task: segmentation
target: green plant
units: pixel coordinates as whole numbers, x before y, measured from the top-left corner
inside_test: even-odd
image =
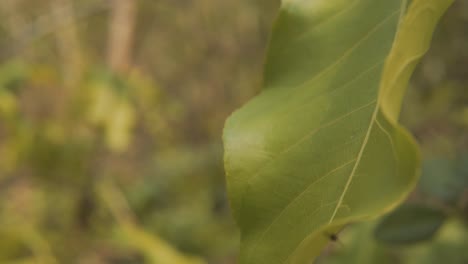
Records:
[[[241,229],[241,245],[240,262],[244,264],[305,263],[318,256],[330,237],[348,223],[377,217],[393,209],[403,201],[416,184],[419,173],[419,151],[412,137],[398,122],[402,100],[410,77],[418,61],[428,49],[434,29],[440,17],[453,1],[449,0],[413,0],[408,7],[407,1],[366,0],[358,1],[328,0],[314,1],[284,0],[272,36],[265,66],[263,91],[228,119],[224,129],[225,161],[229,196],[234,216]]]

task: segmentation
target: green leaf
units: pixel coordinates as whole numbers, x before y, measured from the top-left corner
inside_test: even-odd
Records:
[[[384,217],[375,230],[375,236],[378,241],[388,244],[408,244],[420,242],[431,239],[444,222],[446,218],[445,213],[437,209],[418,205],[412,205],[408,204],[401,207]]]
[[[437,264],[441,263],[460,264],[464,264],[468,263],[468,251],[466,250],[468,247],[468,230],[464,223],[455,219],[452,219],[443,226],[431,243],[424,243],[413,246],[407,246],[401,249],[402,256],[401,263],[416,264]]]
[[[456,205],[463,193],[468,187],[468,153],[462,153],[455,158],[443,157],[434,157],[423,162],[423,167],[421,180],[419,185],[422,192],[431,196],[437,198],[450,205]]]
[[[307,263],[319,254],[324,245],[328,244],[328,236],[346,223],[381,215],[398,205],[415,185],[419,169],[419,153],[413,139],[397,122],[401,104],[408,80],[418,60],[428,48],[435,25],[452,0],[414,0],[404,19],[406,0],[387,0],[289,0],[283,2],[272,36],[265,68],[263,92],[228,118],[224,129],[225,163],[229,196],[234,216],[241,229],[240,264]]]

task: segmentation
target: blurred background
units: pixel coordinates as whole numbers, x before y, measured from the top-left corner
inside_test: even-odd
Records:
[[[279,5],[278,0],[0,0],[0,263],[79,264],[236,264],[239,235],[231,216],[225,190],[221,135],[225,118],[260,90],[263,58],[272,24]],[[418,188],[405,204],[394,213],[376,221],[347,227],[340,233],[338,242],[331,242],[318,263],[468,263],[468,21],[468,0],[457,0],[440,24],[431,49],[414,75],[402,115],[402,123],[409,128],[421,144],[424,158],[422,179]]]

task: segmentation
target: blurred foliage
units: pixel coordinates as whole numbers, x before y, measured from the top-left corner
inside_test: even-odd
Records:
[[[228,1],[138,1],[131,67],[126,73],[113,70],[108,63],[108,41],[113,7],[118,1],[39,0],[35,1],[7,0],[0,4],[0,232],[0,263],[207,263],[235,263],[238,233],[230,216],[225,195],[220,135],[225,116],[254,94],[271,23],[278,2],[258,0]],[[74,28],[78,37],[68,34],[62,32]],[[71,4],[74,17],[66,13]],[[65,45],[65,52],[60,50]]]
[[[431,239],[444,222],[446,217],[443,211],[433,208],[410,204],[405,204],[388,215],[384,217],[375,230],[375,236],[378,241],[389,244],[394,244],[398,245],[411,244]]]
[[[226,116],[258,91],[264,50],[279,1],[255,0],[220,1],[216,0],[138,0],[131,69],[126,72],[115,71],[107,63],[108,31],[113,1],[87,0],[1,0],[0,5],[0,256],[0,263],[164,263],[236,263],[238,233],[230,214],[225,192],[220,135]],[[466,263],[468,204],[468,48],[468,1],[459,0],[442,21],[431,51],[419,68],[408,94],[402,120],[414,133],[422,145],[425,160],[420,187],[410,199],[411,203],[443,211],[447,218],[431,239],[408,246],[388,246],[374,239],[375,222],[348,227],[321,257],[324,263],[340,263],[339,258],[356,259],[357,263],[384,263],[382,256],[392,263]],[[64,17],[54,23],[55,7],[61,4],[71,4],[75,20]],[[59,32],[75,26],[78,42]]]

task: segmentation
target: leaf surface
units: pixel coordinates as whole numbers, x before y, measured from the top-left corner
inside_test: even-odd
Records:
[[[402,100],[407,83],[417,61],[427,50],[437,21],[452,0],[414,0],[406,15],[407,2],[403,0],[284,0],[271,39],[265,67],[263,92],[234,113],[227,121],[224,129],[225,163],[229,196],[234,216],[241,229],[241,243],[240,264],[306,263],[319,254],[331,235],[348,222],[379,216],[397,206],[415,185],[419,169],[419,152],[413,139],[397,122]]]

